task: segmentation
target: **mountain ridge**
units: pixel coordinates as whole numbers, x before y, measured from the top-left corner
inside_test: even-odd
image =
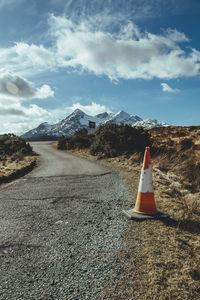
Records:
[[[155,127],[164,127],[169,125],[157,120],[153,120],[149,119],[145,120],[136,115],[132,115],[122,110],[115,114],[106,112],[101,113],[94,116],[89,115],[85,113],[81,109],[77,109],[70,114],[70,115],[54,124],[51,124],[47,122],[43,122],[37,127],[22,134],[21,137],[26,139],[37,138],[47,136],[45,137],[51,136],[56,138],[62,135],[70,136],[74,134],[78,130],[84,128],[89,128],[89,121],[95,122],[97,128],[101,124],[111,123],[120,124],[120,123],[127,124],[134,126],[141,126],[148,129]]]

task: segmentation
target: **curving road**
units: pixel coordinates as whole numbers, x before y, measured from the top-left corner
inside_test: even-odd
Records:
[[[117,260],[117,255],[122,243],[123,232],[127,221],[121,214],[121,210],[127,207],[129,196],[125,184],[124,179],[110,169],[53,149],[49,143],[33,143],[34,150],[40,154],[37,167],[30,173],[24,177],[7,184],[0,186],[0,263],[1,267],[0,282],[0,300],[44,300],[99,299],[103,289],[108,283],[113,269],[120,276],[121,270]]]
[[[75,175],[97,175],[104,174],[110,172],[109,168],[96,164],[85,159],[79,158],[65,152],[56,150],[55,148],[51,147],[51,142],[36,142],[31,144],[35,152],[36,152],[40,155],[38,168],[33,171],[30,176],[33,177],[45,177],[52,176]]]

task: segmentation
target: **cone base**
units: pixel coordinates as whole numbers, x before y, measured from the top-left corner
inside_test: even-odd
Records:
[[[150,214],[152,215],[147,214],[143,214],[135,212],[134,209],[132,209],[127,211],[123,210],[122,213],[129,219],[133,220],[137,220],[154,219],[158,219],[169,218],[169,215],[158,211],[156,214]]]
[[[150,211],[147,212],[145,211],[146,212],[140,211],[138,211],[138,210],[134,208],[133,211],[138,214],[145,215],[157,215],[159,212],[158,213],[157,209],[153,211],[148,212]]]

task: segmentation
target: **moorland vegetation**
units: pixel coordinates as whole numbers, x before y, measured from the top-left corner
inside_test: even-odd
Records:
[[[29,171],[34,167],[36,160],[35,153],[34,153],[30,144],[20,137],[13,134],[5,134],[0,136],[0,183],[6,182],[16,178],[23,175]]]
[[[71,149],[90,149],[90,153],[93,155],[97,155],[100,157],[115,157],[124,153],[128,153],[139,152],[143,151],[144,147],[148,145],[151,146],[152,143],[150,139],[150,135],[147,131],[142,128],[135,128],[130,125],[107,123],[107,124],[99,126],[94,135],[88,134],[87,128],[80,129],[79,131],[75,132],[74,136],[69,137],[61,136],[58,140],[58,149],[65,150],[66,148],[66,144],[69,143]]]
[[[88,134],[86,130],[79,132],[73,137],[61,137],[62,145],[58,143],[59,148],[66,149],[66,141],[70,144],[73,154],[108,165],[115,169],[125,177],[130,194],[130,207],[134,207],[134,203],[137,196],[137,192],[145,146],[151,146],[151,154],[153,165],[153,177],[156,203],[159,210],[169,214],[170,218],[161,222],[148,220],[141,222],[129,222],[124,236],[124,240],[121,250],[118,254],[121,269],[114,273],[102,295],[101,299],[137,299],[148,300],[153,299],[169,300],[174,299],[189,300],[199,300],[200,290],[199,286],[200,278],[200,171],[200,126],[184,127],[171,126],[163,128],[156,128],[146,131],[142,129],[133,129],[129,126],[109,124],[98,128],[94,136]]]

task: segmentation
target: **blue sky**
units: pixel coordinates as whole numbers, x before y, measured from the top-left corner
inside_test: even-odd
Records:
[[[74,109],[79,108],[92,115],[106,111],[115,113],[122,110],[145,119],[157,119],[175,125],[200,125],[200,41],[199,37],[200,15],[200,0],[64,0],[0,0],[0,133],[9,132],[21,134],[45,121],[54,122],[69,115]]]

